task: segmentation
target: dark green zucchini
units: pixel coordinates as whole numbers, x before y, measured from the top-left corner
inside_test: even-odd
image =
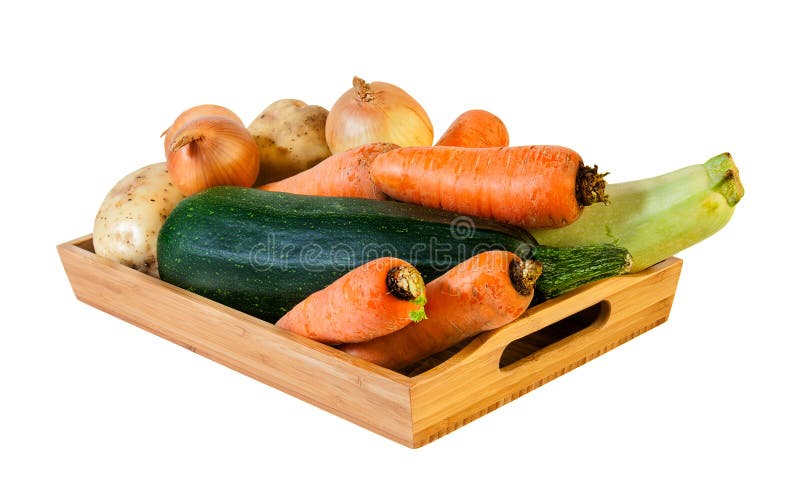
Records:
[[[580,283],[625,272],[628,255],[624,249],[608,245],[591,248],[550,248],[542,252],[533,237],[526,231],[499,223],[403,203],[362,199],[304,196],[235,187],[216,187],[184,199],[172,212],[163,225],[157,242],[159,273],[163,280],[258,317],[274,321],[310,294],[325,287],[353,268],[381,256],[393,256],[411,262],[421,273],[427,283],[460,262],[482,251],[501,249],[541,261],[548,275],[541,275],[549,283],[548,296],[558,295]]]
[[[585,284],[599,279],[627,272],[634,262],[628,252],[623,248],[609,244],[598,244],[596,245],[578,246],[565,248],[540,245],[536,247],[536,259],[543,263],[542,275],[537,280],[535,289],[534,304],[552,298]]]

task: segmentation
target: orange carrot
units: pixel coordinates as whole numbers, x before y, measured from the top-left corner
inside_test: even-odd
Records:
[[[342,345],[341,349],[350,354],[390,369],[398,370],[449,347],[478,333],[500,327],[519,317],[530,305],[533,295],[533,287],[542,270],[541,264],[532,260],[523,261],[513,253],[495,250],[481,253],[459,264],[426,286],[426,320],[413,323],[395,332],[363,343]]]
[[[393,199],[447,210],[471,216],[490,218],[507,223],[528,228],[562,227],[574,221],[580,216],[583,207],[598,202],[606,202],[604,174],[597,174],[597,167],[587,168],[578,154],[567,148],[555,146],[532,146],[489,148],[440,147],[406,147],[380,154],[372,163],[371,171],[372,179],[380,190]]]
[[[393,332],[411,323],[424,318],[425,288],[421,275],[413,266],[403,260],[391,257],[383,257],[369,262],[350,271],[325,288],[310,295],[276,322],[276,326],[327,344],[362,342]]]
[[[436,144],[438,146],[450,146],[476,148],[497,147],[507,147],[509,143],[509,136],[506,126],[498,117],[487,111],[481,110],[469,110],[458,117],[449,127]]]
[[[332,155],[313,167],[291,177],[258,187],[264,190],[305,195],[335,196],[384,200],[388,198],[376,188],[369,174],[370,167],[375,157],[383,153],[400,147],[390,143],[371,143]]]

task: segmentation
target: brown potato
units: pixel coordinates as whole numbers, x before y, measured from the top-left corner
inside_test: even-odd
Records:
[[[256,185],[260,185],[289,177],[309,168],[331,155],[325,137],[325,126],[328,110],[320,106],[310,105],[296,99],[282,99],[271,104],[251,123],[248,129],[259,147],[261,168]]]

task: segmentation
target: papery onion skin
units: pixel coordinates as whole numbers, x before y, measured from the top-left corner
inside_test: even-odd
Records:
[[[165,153],[169,150],[169,145],[172,141],[175,131],[192,119],[204,116],[220,116],[227,117],[243,125],[241,119],[233,112],[227,108],[218,105],[210,104],[204,104],[195,106],[181,113],[175,120],[169,128],[163,132]]]
[[[326,140],[332,153],[337,153],[369,143],[392,143],[402,146],[430,146],[433,142],[433,126],[426,112],[418,102],[402,89],[389,83],[379,82],[366,83],[362,78],[353,77],[353,86],[338,99],[331,109],[326,122]]]
[[[254,140],[243,124],[224,116],[202,116],[189,121],[176,131],[167,151],[167,167],[173,183],[187,196],[214,186],[229,185],[252,187],[258,175],[260,164],[258,148]]]

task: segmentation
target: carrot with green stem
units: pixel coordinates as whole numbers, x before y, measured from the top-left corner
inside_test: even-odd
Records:
[[[370,176],[370,167],[376,157],[381,154],[400,147],[390,143],[370,143],[332,155],[316,165],[291,177],[258,187],[263,190],[304,195],[349,197],[383,200],[388,199],[381,191],[377,189]]]
[[[534,291],[534,285],[542,270],[542,264],[532,260],[522,260],[511,252],[496,250],[481,253],[464,261],[426,286],[426,320],[413,323],[393,333],[362,343],[343,345],[340,349],[350,354],[390,369],[398,370],[445,349],[481,332],[501,327],[519,317],[530,305]]]
[[[393,332],[425,317],[424,307],[426,296],[424,282],[418,270],[404,260],[391,257],[384,257],[373,260],[350,271],[323,289],[308,296],[276,322],[276,326],[318,341],[329,344],[363,342]]]
[[[460,115],[449,127],[436,144],[438,146],[448,146],[474,148],[499,147],[507,147],[509,143],[509,135],[505,124],[495,115],[487,111],[474,109],[467,111]]]
[[[599,174],[596,167],[585,166],[580,156],[572,150],[557,146],[530,146],[487,148],[438,147],[407,147],[383,153],[376,157],[371,166],[371,175],[378,189],[393,199],[451,211],[466,215],[493,219],[514,225],[529,228],[564,227],[579,218],[583,207],[600,202],[606,202],[604,174]]]

